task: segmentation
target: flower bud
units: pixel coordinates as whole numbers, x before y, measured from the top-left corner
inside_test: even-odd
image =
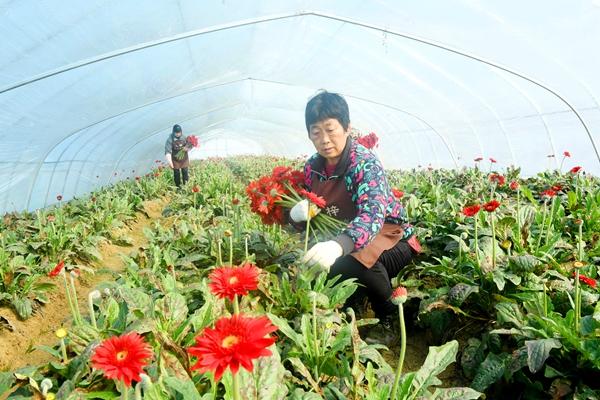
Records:
[[[400,286],[395,289],[394,290],[391,297],[391,301],[396,305],[398,305],[402,304],[406,302],[408,293],[407,294],[407,289],[404,287]]]

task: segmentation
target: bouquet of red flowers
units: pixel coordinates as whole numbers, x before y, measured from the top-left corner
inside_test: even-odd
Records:
[[[199,147],[199,140],[195,135],[191,135],[186,137],[186,143],[184,147],[175,154],[175,158],[178,160],[182,160],[185,156],[185,153],[193,148],[195,148]]]
[[[371,149],[378,146],[379,137],[373,132],[370,132],[368,135],[359,137],[356,141],[368,149]]]
[[[308,222],[321,233],[326,234],[336,233],[345,227],[345,223],[326,214],[317,212],[326,206],[326,201],[321,197],[303,188],[304,177],[302,171],[294,170],[290,167],[279,166],[274,168],[271,175],[262,177],[257,180],[250,182],[245,190],[251,202],[251,210],[260,216],[263,223],[271,225],[284,223],[284,209],[290,209],[300,201],[307,199],[310,205]]]

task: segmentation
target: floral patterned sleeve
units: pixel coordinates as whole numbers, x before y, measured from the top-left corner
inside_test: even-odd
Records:
[[[377,158],[372,153],[364,153],[357,156],[356,164],[353,169],[352,173],[346,176],[349,186],[353,188],[352,199],[357,209],[357,215],[349,224],[343,233],[350,237],[354,244],[354,251],[357,251],[369,244],[382,228],[386,218],[388,204],[390,200],[390,191],[383,167]]]

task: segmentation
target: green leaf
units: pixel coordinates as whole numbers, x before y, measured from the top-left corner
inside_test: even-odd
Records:
[[[558,348],[562,347],[560,341],[556,339],[539,339],[537,340],[530,340],[525,342],[527,349],[527,361],[530,372],[535,373],[541,369],[549,355],[550,351],[555,348]]]
[[[184,296],[176,292],[170,292],[155,303],[155,311],[158,315],[159,319],[163,322],[163,328],[168,331],[170,331],[182,323],[186,318],[188,312],[188,308]]]
[[[166,376],[163,381],[167,389],[171,389],[183,396],[183,399],[190,400],[199,400],[201,399],[200,395],[193,382],[189,380],[184,381],[178,378],[171,376]]]
[[[451,305],[457,306],[461,306],[463,302],[467,299],[470,294],[479,292],[479,287],[477,286],[470,285],[463,283],[458,283],[448,291],[448,300]]]
[[[304,346],[304,339],[297,333],[293,330],[285,319],[280,318],[273,314],[269,313],[267,315],[274,325],[277,326],[279,330],[296,344],[297,346],[302,347]]]
[[[32,309],[32,304],[30,299],[26,298],[22,298],[15,296],[13,296],[11,303],[18,315],[21,319],[25,319],[29,318],[32,314],[33,310]]]
[[[484,394],[468,387],[454,387],[452,388],[436,388],[431,398],[433,400],[472,400],[480,398]]]
[[[412,387],[415,388],[415,392],[417,396],[426,393],[429,386],[441,383],[437,377],[437,375],[444,371],[448,365],[454,362],[458,351],[458,341],[453,340],[441,346],[430,346],[426,360],[420,369],[416,372]]]
[[[533,272],[537,266],[541,265],[539,259],[532,255],[526,254],[524,255],[513,256],[509,257],[509,261],[510,265],[514,272],[520,273],[529,272]]]
[[[482,392],[488,387],[502,377],[505,371],[505,363],[507,354],[503,354],[504,357],[499,356],[490,352],[479,368],[470,387]]]
[[[285,398],[288,392],[287,386],[285,382],[285,378],[286,370],[281,362],[280,356],[276,346],[273,345],[268,348],[272,352],[272,356],[261,357],[254,362],[254,368],[252,374],[244,370],[240,372],[240,388],[241,392],[246,394],[248,398],[252,398],[270,400],[281,400]]]
[[[497,319],[499,323],[511,323],[518,328],[522,328],[524,324],[524,317],[522,313],[517,304],[513,303],[506,302],[502,302],[495,305],[497,312]]]

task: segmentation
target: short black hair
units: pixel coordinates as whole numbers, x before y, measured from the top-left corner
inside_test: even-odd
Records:
[[[180,125],[176,124],[175,126],[174,124],[172,131],[173,133],[177,133],[182,132],[182,129]]]
[[[323,90],[308,101],[305,112],[305,120],[307,132],[311,125],[329,118],[336,118],[346,131],[350,123],[349,111],[348,104],[342,96],[336,93],[331,93]]]

